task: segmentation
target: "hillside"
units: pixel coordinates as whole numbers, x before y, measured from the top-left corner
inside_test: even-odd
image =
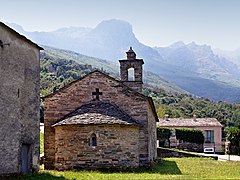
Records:
[[[41,96],[44,96],[50,93],[54,90],[56,90],[62,87],[66,84],[72,81],[76,80],[85,75],[94,69],[99,69],[117,78],[119,77],[119,70],[118,61],[115,63],[100,59],[86,56],[81,54],[77,53],[71,51],[58,49],[44,46],[44,50],[41,54],[40,67],[41,65]],[[145,71],[143,79],[145,87],[155,87],[162,88],[167,91],[177,93],[188,93],[167,81],[161,78],[157,75],[151,72]]]
[[[217,101],[240,102],[240,73],[239,60],[238,51],[231,53],[217,53],[208,45],[198,45],[195,43],[186,44],[179,42],[167,47],[159,47],[153,48],[143,44],[137,38],[134,33],[134,29],[130,23],[121,20],[111,19],[112,20],[103,21],[94,28],[74,27],[63,28],[50,32],[27,32],[19,26],[12,24],[10,26],[37,43],[62,49],[66,49],[90,56],[108,60],[108,62],[114,63],[105,68],[109,71],[116,72],[117,66],[113,67],[117,60],[122,58],[129,46],[132,46],[136,53],[138,58],[143,58],[145,62],[144,69],[158,75],[165,80],[175,85],[196,96],[202,97],[201,96]],[[101,68],[104,63],[103,61],[98,67]],[[156,84],[152,80],[154,87]],[[65,50],[63,53],[68,54]],[[90,62],[86,64],[91,64]]]
[[[163,118],[167,113],[170,118],[178,117],[189,118],[193,117],[195,115],[200,118],[208,118],[210,117],[217,118],[220,123],[225,127],[229,126],[233,126],[240,122],[240,104],[234,104],[220,101],[216,103],[205,98],[197,98],[192,96],[188,94],[184,94],[170,93],[158,88],[144,88],[144,94],[153,98],[157,113],[159,118]]]

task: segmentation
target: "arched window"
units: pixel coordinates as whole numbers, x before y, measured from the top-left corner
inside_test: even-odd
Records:
[[[94,146],[93,147],[97,146],[97,139],[96,134],[93,133],[91,136],[90,141],[90,146]]]
[[[128,81],[135,81],[135,79],[134,68],[129,68],[128,71]]]

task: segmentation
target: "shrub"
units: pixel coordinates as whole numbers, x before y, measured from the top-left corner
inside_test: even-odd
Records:
[[[169,139],[171,135],[171,129],[167,128],[157,127],[157,138],[158,140],[163,139]]]
[[[239,155],[240,153],[240,128],[238,123],[237,127],[231,127],[227,128],[227,140],[230,141],[230,153],[233,154]]]
[[[163,147],[165,144],[166,139],[170,145],[170,141],[169,139],[171,135],[171,129],[167,128],[157,127],[157,138],[159,141],[159,146]]]
[[[178,140],[182,140],[184,142],[189,142],[193,143],[202,144],[204,143],[204,136],[202,131],[197,129],[185,128],[182,128],[174,130],[176,131],[176,137]]]

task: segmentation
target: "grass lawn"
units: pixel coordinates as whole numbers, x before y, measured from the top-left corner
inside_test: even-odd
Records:
[[[116,180],[123,179],[127,179],[131,180],[138,179],[240,179],[240,162],[232,162],[218,161],[205,158],[167,158],[156,164],[151,169],[147,170],[141,170],[134,172],[111,172],[89,171],[67,171],[63,172],[53,171],[47,171],[43,170],[38,174],[30,176],[26,176],[21,179],[51,179],[55,180],[74,179],[112,179]]]
[[[40,153],[41,155],[44,151],[44,133],[40,132]]]

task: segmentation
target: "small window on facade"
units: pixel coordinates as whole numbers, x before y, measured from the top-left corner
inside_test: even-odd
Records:
[[[214,143],[214,130],[205,130],[205,143]]]
[[[96,134],[92,134],[91,136],[90,145],[94,147],[97,146],[97,139]]]
[[[173,127],[171,130],[171,137],[175,137],[175,129]]]

